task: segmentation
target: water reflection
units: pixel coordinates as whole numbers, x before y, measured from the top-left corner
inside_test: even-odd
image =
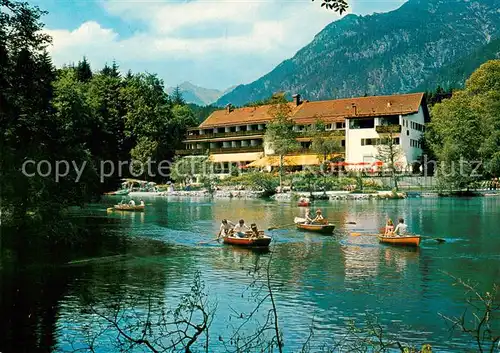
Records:
[[[268,233],[274,237],[270,253],[212,243],[202,246],[198,242],[213,239],[222,218],[236,220],[243,217],[247,222],[256,222],[261,229],[290,223],[305,210],[295,206],[257,200],[165,200],[160,198],[146,201],[148,209],[144,213],[125,212],[106,214],[106,204],[96,205],[80,212],[99,216],[94,218],[83,218],[94,243],[82,253],[58,253],[43,257],[39,250],[12,256],[15,260],[2,264],[0,280],[0,306],[2,314],[0,352],[31,352],[69,349],[68,338],[83,341],[82,327],[93,324],[94,318],[88,308],[93,306],[106,311],[114,302],[123,302],[132,297],[137,303],[128,304],[143,312],[146,307],[145,298],[156,297],[158,305],[174,306],[180,295],[189,291],[195,272],[200,271],[211,297],[220,303],[212,332],[225,332],[232,307],[244,311],[252,309],[252,304],[241,296],[251,281],[249,274],[251,267],[266,265],[272,254],[271,278],[284,324],[287,351],[297,351],[313,320],[318,331],[314,338],[319,343],[345,333],[345,322],[348,317],[363,322],[367,312],[378,313],[392,332],[417,344],[431,340],[440,352],[458,351],[468,342],[465,337],[457,336],[450,340],[448,329],[440,321],[437,313],[455,314],[462,309],[463,294],[440,270],[481,283],[479,289],[485,289],[500,278],[498,223],[500,200],[441,200],[423,199],[376,202],[316,202],[313,208],[319,208],[339,226],[333,237],[297,231],[293,226]],[[419,250],[381,245],[374,236],[351,237],[348,232],[358,230],[376,231],[388,216],[395,218],[400,215],[405,217],[412,231],[424,235],[455,239],[442,245],[426,239]],[[99,341],[100,352],[113,351],[111,336]],[[52,262],[62,257],[77,261],[68,266]],[[393,323],[402,321],[407,327],[396,328]],[[224,350],[214,342],[213,352]],[[355,221],[357,225],[344,225],[349,221]]]

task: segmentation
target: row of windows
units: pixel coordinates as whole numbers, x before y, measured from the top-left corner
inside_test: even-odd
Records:
[[[420,140],[419,140],[410,139],[410,146],[412,147],[419,148],[423,147],[421,146],[422,144]]]
[[[364,139],[361,139],[361,145],[364,146],[374,145],[378,145],[385,144],[383,145],[389,144],[387,143],[391,141],[387,138],[383,138],[381,139],[379,138],[368,138]],[[395,145],[399,145],[400,143],[400,138],[393,138],[392,143]]]
[[[375,122],[373,118],[369,118],[371,119],[349,119],[349,128],[352,129],[365,129],[374,128],[375,124]]]
[[[423,132],[425,131],[425,126],[416,122],[412,121],[404,120],[403,122],[403,126],[407,127],[407,128],[411,127],[411,129],[412,129]]]

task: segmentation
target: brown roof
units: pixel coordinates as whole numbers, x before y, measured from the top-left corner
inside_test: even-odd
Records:
[[[341,121],[346,118],[388,115],[402,115],[416,113],[418,111],[423,99],[424,93],[413,93],[397,95],[361,97],[322,101],[305,101],[297,107],[294,103],[289,103],[292,108],[292,116],[296,123],[307,124],[311,123],[319,118],[326,122],[330,122]],[[257,107],[247,107],[235,109],[228,113],[225,109],[213,112],[200,126],[200,128],[207,128],[219,126],[228,126],[233,125],[265,123],[272,119],[268,112],[271,105],[264,105]]]

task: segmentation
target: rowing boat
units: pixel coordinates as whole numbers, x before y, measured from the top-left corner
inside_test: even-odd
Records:
[[[250,237],[251,232],[246,232],[246,237],[241,238],[234,236],[229,236],[223,237],[223,243],[225,244],[238,246],[245,247],[268,247],[271,241],[271,237],[265,235],[263,231],[259,231],[259,237]]]
[[[145,210],[145,206],[138,205],[134,206],[126,205],[114,205],[114,210],[123,211],[136,211],[140,212]]]
[[[382,243],[391,244],[389,245],[411,246],[418,247],[422,238],[419,236],[405,236],[401,237],[397,236],[388,236],[378,235],[379,241]]]
[[[335,228],[335,224],[310,224],[306,223],[306,218],[296,217],[294,219],[294,223],[295,223],[298,229],[307,231],[316,232],[324,234],[332,234]]]
[[[121,189],[121,190],[110,192],[105,193],[105,195],[120,195],[124,196],[129,194],[129,190],[125,189]]]

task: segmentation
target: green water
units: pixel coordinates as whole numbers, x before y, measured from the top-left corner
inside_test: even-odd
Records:
[[[0,352],[70,351],[84,345],[88,334],[97,334],[99,320],[89,307],[105,313],[111,303],[121,302],[124,308],[145,311],[148,298],[154,298],[155,308],[176,306],[181,295],[188,292],[197,271],[201,274],[211,305],[217,305],[210,331],[210,352],[227,352],[229,335],[239,323],[238,314],[250,312],[256,305],[247,287],[253,282],[248,270],[257,264],[265,265],[272,254],[270,271],[286,352],[299,352],[312,328],[311,351],[316,352],[324,345],[330,345],[345,336],[350,320],[362,325],[376,316],[390,337],[397,335],[398,340],[415,344],[431,343],[436,352],[464,352],[475,343],[467,336],[451,331],[439,314],[458,315],[464,310],[464,292],[447,274],[477,282],[479,291],[500,283],[500,197],[467,199],[418,199],[375,201],[342,201],[314,204],[313,208],[320,207],[327,218],[338,226],[333,236],[324,236],[288,228],[269,232],[273,239],[270,253],[261,253],[213,243],[198,244],[214,238],[222,217],[235,221],[243,217],[248,223],[256,222],[261,229],[291,223],[294,217],[303,215],[304,210],[292,204],[258,200],[146,199],[147,209],[145,213],[107,213],[106,208],[116,200],[111,198],[77,213],[78,217],[88,217],[88,228],[109,240],[94,251],[94,256],[123,256],[89,260],[85,257],[75,257],[70,265],[56,265],[51,261],[1,270],[1,327]],[[412,233],[447,239],[443,245],[431,240],[424,240],[417,251],[380,245],[373,236],[349,236],[350,231],[374,233],[388,218],[404,217]],[[106,332],[93,341],[98,352],[115,352],[115,334]],[[345,225],[353,220],[357,225]],[[263,310],[270,306],[266,301]],[[254,322],[246,330],[251,331]]]

